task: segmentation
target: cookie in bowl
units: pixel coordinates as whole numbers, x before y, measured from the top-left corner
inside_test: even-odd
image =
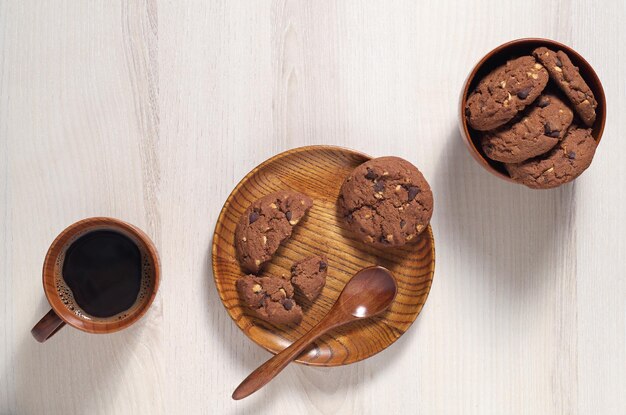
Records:
[[[560,50],[555,52],[545,47],[541,47],[534,50],[533,54],[538,60],[544,64],[550,75],[550,77],[565,94],[573,105],[578,115],[586,126],[591,127],[594,123],[596,119],[596,109],[598,104],[592,91],[580,74],[579,68],[574,65],[567,54]]]
[[[492,130],[505,124],[515,117],[518,112],[522,110],[539,96],[545,87],[549,78],[547,70],[532,56],[523,56],[508,61],[485,76],[479,83],[474,92],[469,95],[465,109],[465,114],[471,127],[480,131]]]
[[[592,67],[578,52],[567,46],[549,39],[530,38],[514,40],[499,46],[483,57],[471,71],[462,89],[459,110],[461,135],[468,147],[472,156],[487,170],[500,178],[536,189],[550,189],[567,183],[578,177],[589,165],[602,136],[606,120],[606,100],[601,82]],[[502,99],[503,93],[497,90],[493,79],[504,66],[522,59],[526,62],[536,61],[549,76],[538,97],[503,125],[493,128],[494,123],[487,125],[491,115],[501,121],[504,109],[497,107],[492,111],[489,105],[482,105],[483,114],[478,114],[472,106],[481,96],[481,85],[490,84],[487,96]],[[580,146],[580,154],[575,159],[559,158],[555,155],[569,153],[573,138]],[[532,71],[525,75],[532,77]]]
[[[573,120],[573,111],[554,93],[545,93],[540,96],[527,110],[521,117],[495,130],[484,133],[481,144],[484,152],[490,159],[506,163],[518,163],[545,153],[554,147],[564,135]]]
[[[547,154],[516,164],[506,164],[507,169],[513,179],[531,188],[544,189],[553,188],[573,180],[589,167],[594,156],[597,144],[591,133],[591,129],[571,126],[562,141]]]

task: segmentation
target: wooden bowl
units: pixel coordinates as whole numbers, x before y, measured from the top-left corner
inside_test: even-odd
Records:
[[[311,146],[298,148],[282,153],[266,161],[247,174],[231,193],[224,205],[218,219],[213,238],[212,259],[214,278],[219,295],[228,313],[249,338],[272,353],[281,351],[312,328],[328,312],[346,283],[357,271],[368,266],[380,265],[390,269],[398,284],[398,294],[390,309],[380,316],[336,329],[318,340],[299,357],[298,362],[310,365],[333,366],[353,363],[369,357],[388,347],[408,329],[420,312],[428,296],[434,273],[434,241],[431,227],[424,231],[415,244],[399,248],[383,250],[368,246],[355,239],[338,213],[337,200],[343,180],[357,166],[370,159],[367,155],[343,148],[328,146]],[[287,189],[305,193],[314,199],[314,204],[305,218],[295,227],[291,238],[282,245],[264,271],[273,275],[289,274],[293,262],[313,254],[327,254],[329,264],[327,282],[320,296],[312,303],[296,295],[296,301],[303,306],[304,318],[300,325],[273,325],[251,315],[240,301],[235,285],[238,278],[244,275],[235,256],[234,235],[237,222],[247,207],[255,200],[274,191]]]
[[[544,46],[555,51],[561,50],[567,54],[575,66],[579,67],[580,73],[594,94],[599,105],[596,109],[597,116],[592,131],[593,136],[599,145],[606,122],[606,99],[602,85],[592,66],[577,52],[570,47],[550,39],[536,38],[524,38],[511,41],[501,45],[491,51],[486,55],[473,67],[462,88],[459,103],[459,124],[461,135],[474,159],[489,172],[505,180],[513,182],[505,168],[503,163],[489,159],[483,152],[480,142],[481,132],[474,130],[468,124],[464,112],[467,98],[484,76],[510,59],[524,55],[531,55],[533,50],[538,47]]]

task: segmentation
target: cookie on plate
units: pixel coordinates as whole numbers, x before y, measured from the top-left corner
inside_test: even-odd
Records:
[[[517,163],[545,153],[555,146],[564,135],[573,120],[573,111],[557,96],[549,92],[540,96],[527,110],[521,118],[492,131],[484,133],[481,142],[484,152],[490,159],[507,163]]]
[[[370,160],[360,165],[347,177],[342,186],[339,201],[341,212],[352,232],[363,242],[380,247],[394,247],[401,246],[413,240],[428,227],[433,211],[433,196],[429,185],[419,170],[409,162],[398,157],[382,157]]]
[[[481,80],[475,90],[469,96],[466,103],[465,112],[469,125],[476,130],[484,131],[493,129],[501,126],[513,119],[518,112],[522,110],[539,96],[546,86],[549,76],[545,68],[531,56],[524,56],[511,60],[492,71]]]
[[[273,276],[268,276],[260,277],[252,275],[247,275],[237,280],[236,286],[242,302],[260,318],[271,323],[278,324],[298,324],[302,319],[303,314],[300,306],[293,300],[294,289],[291,283],[287,279]]]
[[[325,284],[326,280],[328,265],[328,261],[326,255],[317,255],[308,257],[293,264],[291,271],[291,282],[294,287],[311,302],[319,296]]]
[[[534,50],[533,55],[545,66],[548,71],[550,76],[565,94],[574,106],[577,113],[581,119],[587,126],[591,127],[595,121],[596,115],[597,102],[593,93],[580,74],[578,69],[564,52],[560,51],[556,52],[544,47],[541,47]]]
[[[504,164],[512,179],[529,187],[541,189],[553,188],[573,180],[589,167],[594,156],[597,144],[591,133],[591,129],[580,128],[574,125],[570,127],[564,138],[551,151],[544,155],[516,164]]]
[[[293,228],[313,205],[312,199],[306,195],[293,191],[279,191],[263,197],[254,202],[244,213],[239,220],[235,233],[235,245],[238,259],[243,269],[255,274],[260,271],[264,263],[268,261],[278,249],[281,243],[291,236]]]

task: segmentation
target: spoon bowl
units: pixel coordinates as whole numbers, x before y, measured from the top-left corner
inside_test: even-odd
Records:
[[[346,285],[342,291],[334,306],[340,309],[344,314],[349,315],[355,318],[366,318],[374,316],[381,313],[387,309],[395,297],[397,292],[397,285],[391,273],[387,269],[378,266],[363,269],[356,274]]]
[[[381,314],[389,307],[395,298],[397,291],[397,286],[395,280],[390,271],[383,267],[375,266],[362,269],[350,279],[342,291],[339,297],[329,312],[320,322],[293,344],[274,356],[254,371],[237,387],[232,396],[236,400],[243,399],[258,390],[270,381],[315,340],[330,330],[348,323]]]

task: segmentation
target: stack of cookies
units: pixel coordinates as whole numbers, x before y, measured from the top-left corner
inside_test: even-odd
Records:
[[[474,129],[482,132],[481,145],[486,156],[495,161],[502,162],[513,180],[532,188],[553,188],[575,179],[591,164],[597,144],[591,133],[596,117],[597,102],[591,90],[567,55],[561,51],[555,52],[544,47],[534,49],[532,56],[523,56],[510,60],[481,79],[476,88],[468,97],[465,112],[468,123]]]

